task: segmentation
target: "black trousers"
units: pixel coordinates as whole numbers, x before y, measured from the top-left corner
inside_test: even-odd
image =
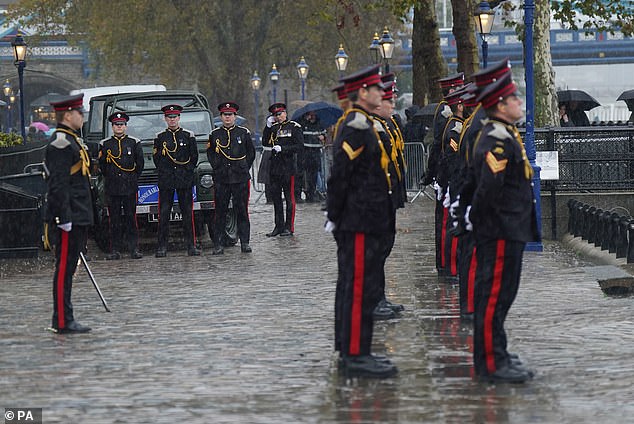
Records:
[[[435,234],[436,262],[436,268],[440,275],[440,273],[444,272],[444,267],[442,263],[442,251],[443,241],[442,237],[444,230],[443,222],[445,222],[444,217],[445,208],[444,208],[442,200],[440,201],[436,200],[434,218],[435,218],[434,225]]]
[[[84,226],[77,226],[73,225],[70,232],[63,231],[56,226],[53,231],[53,239],[55,246],[55,272],[53,280],[53,305],[52,328],[61,329],[65,328],[70,322],[74,321],[73,308],[71,300],[72,284],[72,277],[76,270],[80,252],[85,248],[88,227]]]
[[[126,248],[131,252],[138,248],[138,228],[136,216],[136,211],[137,193],[130,195],[107,195],[111,242],[111,251],[124,250],[124,240],[127,240]]]
[[[174,200],[174,192],[176,192],[178,197],[179,206],[182,216],[182,222],[186,248],[188,249],[195,246],[196,241],[193,214],[193,208],[192,187],[187,188],[167,189],[159,187],[159,218],[158,249],[166,249],[168,244],[170,215]]]
[[[472,232],[468,232],[459,237],[459,249],[460,253],[458,265],[459,269],[459,297],[460,311],[462,314],[469,313],[474,313],[474,305],[475,285],[477,262],[475,239]]]
[[[373,332],[373,310],[382,297],[381,286],[385,281],[383,265],[383,259],[391,234],[372,234],[337,231],[335,237],[337,244],[338,276],[335,303],[335,348],[343,356],[370,355]]]
[[[314,201],[316,194],[317,177],[318,173],[321,168],[321,153],[319,148],[304,148],[304,164],[305,182],[304,193],[305,191],[307,201]]]
[[[250,190],[250,180],[240,183],[222,183],[217,182],[215,185],[215,203],[214,226],[214,246],[221,246],[222,242],[222,237],[225,231],[228,206],[231,199],[233,196],[233,208],[236,213],[237,218],[238,234],[241,244],[249,243],[250,239],[250,224],[248,212],[248,205]]]
[[[450,233],[449,230],[451,226],[451,219],[448,208],[443,208],[443,226],[441,236],[442,243],[441,262],[441,266],[443,267],[445,276],[450,276],[454,277],[458,275],[458,266],[460,254],[459,245],[459,240]]]
[[[295,211],[296,207],[295,192],[295,175],[277,175],[271,174],[269,178],[270,192],[274,206],[275,228],[282,230],[287,229],[292,232],[294,232]],[[284,197],[286,204],[286,215],[284,212],[282,197],[282,192],[284,193]]]
[[[477,270],[475,287],[476,291],[474,321],[474,349],[473,354],[475,371],[479,375],[488,375],[509,364],[509,356],[507,350],[507,339],[504,327],[504,323],[509,310],[516,296],[519,286],[523,253],[525,243],[500,239],[490,239],[486,240],[476,240]]]

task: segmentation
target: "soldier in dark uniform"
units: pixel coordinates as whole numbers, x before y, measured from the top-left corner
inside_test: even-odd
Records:
[[[199,256],[201,252],[196,247],[195,231],[193,215],[193,200],[194,170],[198,161],[198,151],[195,136],[191,131],[184,129],[179,126],[181,112],[183,108],[179,105],[167,105],[162,108],[168,128],[164,131],[157,134],[154,140],[153,155],[153,160],[158,172],[159,202],[159,223],[157,257],[166,257],[167,250],[170,216],[174,200],[174,191],[177,194],[185,237],[185,243],[189,256]]]
[[[476,183],[469,219],[472,223],[477,248],[476,299],[474,319],[474,365],[476,374],[486,381],[523,382],[532,377],[532,372],[523,367],[516,357],[508,353],[504,321],[517,293],[519,286],[523,253],[526,242],[539,240],[532,186],[533,171],[526,155],[522,139],[514,124],[523,116],[522,102],[517,95],[517,88],[509,73],[496,82],[489,85],[478,97],[489,119],[484,125],[474,147],[473,169]]]
[[[265,234],[269,237],[278,236],[293,236],[294,230],[296,202],[295,197],[295,185],[296,167],[295,154],[303,149],[303,136],[301,127],[297,122],[287,120],[286,104],[282,103],[275,103],[269,107],[270,116],[267,120],[267,124],[263,131],[263,145],[272,148],[270,161],[269,176],[270,191],[274,205],[275,221],[275,226],[272,232]],[[284,211],[282,197],[283,191],[286,204],[286,215]]]
[[[436,180],[435,188],[436,192],[435,225],[436,265],[439,277],[446,278],[446,271],[442,263],[442,242],[444,235],[448,214],[448,209],[443,206],[446,187],[441,187],[438,182],[438,178],[440,170],[440,163],[442,159],[442,138],[446,124],[451,116],[451,110],[446,101],[442,100],[437,106],[434,116],[433,125],[433,141],[430,147],[428,161],[427,170],[422,181],[423,186],[431,184]],[[464,74],[460,73],[438,80],[444,96],[447,95],[464,84]]]
[[[466,92],[462,97],[466,106],[474,107],[470,115],[464,122],[459,145],[460,170],[458,178],[450,183],[450,191],[454,197],[452,201],[452,232],[459,237],[460,257],[459,268],[460,304],[461,318],[468,320],[473,319],[475,292],[475,280],[477,264],[476,246],[472,231],[467,231],[465,222],[461,220],[466,209],[470,207],[473,193],[475,187],[470,166],[473,156],[473,145],[487,117],[485,111],[476,100],[477,94],[488,85],[511,71],[509,59],[505,59],[472,75],[473,82],[465,86]]]
[[[458,89],[444,97],[451,110],[451,116],[447,122],[442,136],[441,157],[441,163],[437,175],[437,182],[445,191],[445,196],[443,200],[445,210],[441,238],[441,265],[445,272],[445,276],[457,282],[458,278],[458,262],[459,258],[458,243],[458,238],[453,236],[451,232],[452,221],[449,217],[448,208],[451,203],[451,197],[455,195],[451,191],[451,185],[459,176],[459,142],[465,116],[465,109],[461,99],[462,90]]]
[[[362,70],[343,78],[346,91],[354,106],[344,114],[343,120],[339,125],[333,146],[334,160],[331,175],[328,182],[326,231],[333,231],[337,244],[338,274],[335,308],[335,349],[340,351],[340,369],[348,376],[359,376],[379,378],[391,377],[397,373],[397,368],[384,357],[378,357],[371,354],[373,327],[373,310],[381,299],[381,284],[384,279],[383,260],[384,251],[394,233],[393,205],[390,196],[389,157],[374,127],[374,121],[369,112],[381,105],[383,90],[379,72],[380,67],[376,65]]]
[[[138,228],[136,218],[136,205],[138,194],[138,179],[144,167],[144,161],[141,141],[126,134],[127,123],[129,119],[128,115],[122,112],[115,112],[108,119],[112,125],[113,135],[109,138],[100,141],[99,162],[100,168],[105,180],[105,191],[109,214],[109,218],[111,242],[111,253],[107,256],[108,260],[120,259],[120,254],[118,250],[123,248],[123,241],[127,236],[128,248],[133,259],[141,259],[142,255],[138,248]]]
[[[245,127],[235,125],[236,117],[239,106],[233,102],[224,102],[217,106],[221,116],[222,126],[213,130],[210,135],[207,147],[207,156],[213,170],[215,193],[214,238],[213,255],[224,254],[222,239],[226,225],[226,217],[230,199],[233,197],[233,207],[237,215],[238,234],[240,239],[242,252],[249,253],[252,249],[249,244],[250,240],[250,224],[248,212],[248,205],[250,189],[250,169],[255,158],[255,149],[251,137],[250,131]]]
[[[302,127],[304,143],[303,161],[304,181],[304,191],[306,195],[306,203],[312,203],[318,201],[318,198],[316,189],[318,172],[321,168],[321,153],[325,140],[326,131],[321,125],[315,112],[307,112],[299,122]]]
[[[375,122],[375,127],[387,155],[390,160],[388,164],[388,175],[390,180],[389,193],[392,203],[391,219],[396,222],[396,210],[404,207],[403,179],[404,175],[403,162],[399,157],[401,152],[398,146],[402,141],[402,137],[397,125],[393,119],[394,103],[394,74],[390,73],[381,77],[384,88],[384,92],[380,106],[373,111],[372,115]],[[404,309],[403,305],[393,303],[387,300],[385,294],[385,278],[380,285],[382,296],[373,313],[375,321],[394,318]],[[385,247],[383,259],[383,265],[391,253],[395,240],[396,233],[394,231]]]
[[[45,162],[48,173],[47,211],[46,215],[55,248],[55,272],[53,280],[53,312],[51,330],[57,333],[86,333],[92,329],[75,321],[71,299],[72,278],[77,266],[80,253],[85,246],[88,231],[93,222],[93,210],[90,183],[90,161],[87,149],[79,135],[83,122],[83,94],[62,97],[50,102],[55,111],[57,126],[46,149]]]

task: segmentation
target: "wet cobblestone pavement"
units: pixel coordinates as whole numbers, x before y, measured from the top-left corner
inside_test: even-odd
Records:
[[[507,320],[509,347],[538,373],[533,381],[522,385],[489,385],[472,380],[470,327],[458,319],[457,286],[438,282],[433,264],[432,203],[422,197],[399,213],[396,244],[387,266],[387,298],[407,307],[401,318],[375,324],[375,353],[387,353],[399,367],[400,375],[389,380],[346,380],[337,375],[332,345],[332,325],[336,274],[335,243],[322,229],[324,217],[317,204],[299,204],[295,237],[268,239],[264,234],[272,229],[272,206],[261,203],[251,206],[253,254],[241,254],[238,246],[226,249],[224,256],[212,256],[208,247],[201,257],[188,257],[184,251],[169,251],[167,259],[156,259],[149,250],[143,260],[104,261],[102,255],[91,250],[91,267],[113,312],[106,313],[82,268],[77,273],[72,296],[78,321],[93,328],[89,335],[57,336],[44,330],[50,323],[52,266],[50,253],[24,267],[13,261],[1,261],[0,308],[3,324],[0,328],[0,407],[42,407],[44,423],[469,423],[630,423],[634,414],[634,297],[606,297],[584,267],[591,266],[556,243],[545,243],[545,253],[526,252],[520,292]]]

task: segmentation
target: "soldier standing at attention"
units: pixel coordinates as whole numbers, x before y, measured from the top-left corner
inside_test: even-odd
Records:
[[[179,126],[181,112],[183,108],[179,105],[166,105],[162,109],[168,128],[164,131],[157,134],[154,140],[153,155],[153,160],[158,172],[159,202],[159,219],[158,246],[155,256],[161,258],[167,255],[170,215],[174,199],[174,192],[176,192],[182,217],[182,221],[187,251],[189,256],[199,256],[201,252],[196,247],[195,232],[193,214],[193,200],[194,170],[198,161],[198,151],[195,136],[191,131],[184,129]]]
[[[385,248],[389,244],[394,232],[394,223],[390,195],[389,158],[374,126],[374,120],[369,113],[381,105],[384,92],[379,72],[380,66],[376,65],[362,70],[343,78],[347,93],[354,106],[345,113],[339,126],[333,146],[333,163],[332,172],[328,182],[326,231],[333,231],[337,245],[338,275],[335,305],[335,349],[340,351],[340,369],[345,375],[375,378],[387,378],[395,375],[399,370],[386,358],[372,355],[373,311],[382,297],[383,259]]]
[[[248,205],[250,189],[250,169],[255,158],[255,149],[251,137],[250,131],[245,127],[235,125],[236,117],[239,106],[232,102],[226,102],[219,105],[218,109],[221,115],[222,126],[213,130],[210,135],[207,147],[207,156],[213,170],[215,193],[215,202],[213,255],[224,254],[222,239],[226,225],[226,217],[230,199],[233,197],[233,207],[237,215],[238,234],[241,242],[241,251],[249,254],[252,250],[249,244],[250,238],[250,223],[248,213]]]
[[[523,117],[522,102],[517,93],[517,87],[511,78],[512,74],[508,73],[484,89],[477,99],[486,112],[488,120],[483,126],[474,148],[475,153],[472,164],[476,186],[468,219],[473,223],[477,260],[474,324],[474,348],[473,355],[475,372],[482,380],[521,383],[532,377],[533,373],[522,366],[518,356],[508,352],[504,321],[519,289],[523,253],[526,242],[539,240],[532,186],[533,171],[526,154],[523,142],[514,123]]]
[[[295,197],[295,185],[296,167],[295,154],[303,149],[304,140],[301,126],[297,122],[287,120],[286,104],[282,103],[275,103],[269,107],[270,116],[263,131],[263,146],[268,146],[273,150],[270,159],[269,177],[270,191],[274,206],[275,226],[272,232],[266,233],[267,237],[282,236],[293,236],[294,230],[296,202]],[[283,191],[286,204],[286,214],[284,214],[282,198]]]
[[[138,248],[138,230],[136,218],[136,206],[138,194],[138,178],[144,168],[144,161],[141,141],[126,134],[127,124],[129,116],[122,112],[115,112],[107,118],[112,125],[113,136],[100,142],[99,161],[100,168],[105,180],[105,190],[108,206],[111,242],[111,253],[107,256],[106,260],[118,260],[121,256],[118,250],[123,248],[123,239],[127,237],[129,251],[132,259],[139,259],[143,257]]]
[[[77,266],[80,253],[85,245],[89,227],[93,225],[93,211],[90,184],[90,161],[87,149],[78,134],[83,124],[83,93],[78,95],[62,97],[50,103],[55,111],[57,126],[46,149],[45,163],[49,173],[47,180],[48,189],[47,196],[47,221],[51,229],[52,239],[55,246],[55,272],[53,280],[53,313],[51,330],[59,334],[70,333],[88,333],[92,328],[80,324],[74,319],[73,308],[71,300],[72,278]]]

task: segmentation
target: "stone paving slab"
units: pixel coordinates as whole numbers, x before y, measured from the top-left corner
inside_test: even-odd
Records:
[[[264,234],[272,229],[272,206],[261,203],[251,206],[253,255],[244,255],[236,248],[228,248],[225,255],[189,257],[182,251],[171,251],[165,260],[148,255],[141,260],[104,261],[92,250],[91,267],[113,312],[106,314],[84,271],[78,270],[73,296],[78,321],[94,328],[89,335],[59,336],[44,331],[50,320],[52,263],[49,256],[42,259],[43,266],[2,275],[0,286],[0,315],[5,323],[0,329],[0,407],[43,407],[44,423],[386,423],[629,423],[634,415],[634,323],[631,297],[608,297],[602,293],[596,279],[583,269],[589,265],[557,243],[546,243],[544,253],[528,252],[525,256],[522,286],[507,321],[510,348],[538,372],[533,381],[523,385],[488,385],[472,380],[470,327],[458,319],[457,286],[438,282],[433,263],[433,203],[422,197],[399,213],[397,242],[387,265],[387,298],[407,306],[400,319],[375,324],[375,352],[389,354],[401,371],[398,377],[382,381],[346,380],[337,375],[332,347],[332,326],[336,269],[334,240],[322,230],[324,218],[317,204],[298,205],[296,237],[268,239]]]

